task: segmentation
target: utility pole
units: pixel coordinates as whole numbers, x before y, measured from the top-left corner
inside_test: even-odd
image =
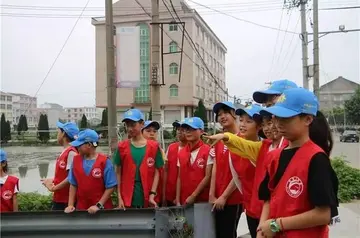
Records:
[[[160,34],[159,28],[160,30],[159,23],[159,0],[151,0],[151,10],[152,15],[151,34],[151,58],[152,66],[151,73],[152,71],[151,90],[151,98],[152,116],[154,121],[162,122],[161,121],[160,95],[160,89],[161,85],[159,83],[159,76],[158,71],[159,73],[160,57]]]
[[[319,100],[319,90],[320,84],[319,79],[320,81],[319,66],[319,28],[318,9],[318,0],[313,0],[313,47],[314,61],[313,66],[314,70],[313,83],[313,89],[315,94],[318,98]]]
[[[308,67],[308,36],[306,22],[306,6],[307,0],[300,0],[300,4],[301,22],[301,28],[302,52],[302,63],[303,71],[302,69],[303,75],[303,88],[309,89]]]
[[[107,75],[107,93],[108,115],[108,136],[110,152],[113,153],[117,146],[117,122],[116,97],[115,72],[114,49],[114,34],[113,17],[113,13],[112,0],[105,0],[105,8],[106,30],[106,53]]]
[[[217,103],[216,97],[217,93],[217,86],[214,80],[214,104]],[[213,134],[216,134],[216,117],[214,117],[213,122]]]

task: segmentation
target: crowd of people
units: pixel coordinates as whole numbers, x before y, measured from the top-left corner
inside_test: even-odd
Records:
[[[222,126],[223,133],[212,135],[204,134],[204,123],[199,117],[189,117],[180,122],[176,121],[173,125],[176,130],[177,142],[170,144],[165,153],[157,141],[157,133],[161,125],[155,121],[145,121],[143,113],[135,108],[125,112],[123,121],[128,133],[128,139],[120,141],[111,161],[107,156],[97,152],[99,135],[89,128],[79,132],[75,123],[58,123],[58,142],[65,148],[57,159],[54,178],[41,181],[53,195],[53,210],[64,210],[67,214],[77,210],[86,210],[91,214],[103,209],[114,209],[110,196],[116,191],[118,196],[118,209],[155,207],[162,206],[186,206],[196,203],[211,203],[215,219],[216,238],[236,238],[239,219],[243,213],[246,217],[251,237],[325,238],[330,236],[328,226],[334,218],[338,216],[338,179],[331,165],[329,157],[333,146],[332,136],[326,119],[319,109],[319,104],[315,95],[306,89],[298,87],[294,82],[287,80],[279,80],[273,82],[267,90],[257,91],[252,96],[256,103],[242,109],[236,109],[232,102],[219,102],[212,107],[218,123]],[[7,160],[5,151],[1,151],[1,169],[0,173],[1,193],[1,212],[18,211],[16,195],[19,190],[18,179],[7,174]]]

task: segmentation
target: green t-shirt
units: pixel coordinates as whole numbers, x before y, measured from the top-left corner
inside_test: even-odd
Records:
[[[133,159],[136,166],[136,170],[134,187],[132,199],[132,207],[142,207],[144,204],[144,193],[141,181],[140,168],[140,166],[144,158],[146,150],[146,146],[140,147],[135,147],[135,146],[131,144],[131,154]],[[160,148],[159,148],[156,155],[155,162],[155,167],[157,168],[161,168],[164,164],[164,162]],[[121,166],[121,162],[119,150],[117,149],[114,154],[112,160],[113,158],[113,163],[117,166]]]

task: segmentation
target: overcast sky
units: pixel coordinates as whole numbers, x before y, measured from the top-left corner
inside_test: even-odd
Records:
[[[39,88],[37,95],[39,104],[46,102],[58,103],[64,106],[95,106],[95,38],[90,16],[103,16],[104,0],[91,0],[83,17],[79,22],[53,69],[41,87],[44,78],[69,34],[87,0],[1,0],[1,91],[24,93],[34,96]],[[302,85],[301,43],[297,34],[285,33],[252,25],[205,9],[193,3],[187,2],[198,10],[205,20],[226,46],[228,50],[226,57],[226,79],[230,94],[243,98],[250,98],[253,91],[266,87],[265,82],[281,78],[288,78]],[[345,34],[330,34],[320,39],[320,83],[324,84],[339,76],[360,83],[360,33],[349,33]],[[268,26],[279,28],[280,20],[283,15],[280,28],[300,33],[299,9],[288,12],[280,10],[283,0],[224,0],[220,2],[213,0],[196,0],[196,2],[207,5],[237,17]],[[319,11],[320,31],[338,30],[338,25],[345,25],[347,29],[360,28],[360,9]],[[320,0],[320,8],[360,5],[360,0]],[[312,10],[308,14],[308,29],[311,33]],[[312,61],[312,42],[309,46],[310,65]],[[48,7],[57,7],[52,10]]]

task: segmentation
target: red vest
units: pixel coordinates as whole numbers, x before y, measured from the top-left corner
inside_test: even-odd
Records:
[[[203,144],[199,149],[197,156],[193,164],[192,165],[190,161],[191,155],[189,144],[185,147],[179,152],[178,156],[180,164],[180,175],[181,183],[180,196],[180,200],[181,204],[185,204],[186,200],[195,190],[201,181],[202,181],[206,174],[207,161],[208,159],[210,148],[207,144]],[[200,194],[197,198],[195,202],[208,202],[209,196],[209,186],[207,186]]]
[[[16,186],[19,190],[18,184],[19,180],[17,177],[8,175],[8,176],[5,182],[1,187],[1,208],[0,213],[5,212],[13,212],[13,197]]]
[[[136,170],[136,166],[132,157],[131,152],[131,140],[126,140],[118,143],[118,148],[120,153],[121,163],[121,195],[123,200],[126,207],[131,207],[133,193],[135,180]],[[144,193],[144,207],[148,207],[149,197],[154,179],[155,171],[155,160],[157,152],[159,148],[159,144],[155,141],[148,140],[147,142],[145,155],[140,167],[141,181]],[[158,183],[161,183],[160,179]]]
[[[178,169],[177,165],[178,159],[179,147],[180,143],[179,142],[175,142],[175,143],[170,144],[168,148],[167,159],[167,171],[166,192],[166,200],[172,202],[175,200],[176,196],[176,189],[178,174]]]
[[[273,180],[277,170],[280,156],[282,149],[277,149],[269,153],[270,158],[270,163],[267,169],[270,176],[269,187],[271,193],[270,204],[271,209],[270,210],[269,218],[276,218],[292,216],[306,212],[314,208],[309,201],[308,186],[308,171],[311,160],[314,155],[320,152],[324,152],[322,149],[310,140],[297,150],[276,187],[273,186]],[[323,225],[312,228],[297,230],[293,230],[285,231],[285,236],[289,238],[300,238],[305,237],[328,238],[328,225]],[[277,237],[283,237],[280,233]]]
[[[233,179],[229,163],[229,153],[231,153],[231,156],[235,158],[238,155],[236,155],[232,153],[226,148],[222,142],[219,142],[214,146],[215,150],[216,175],[215,180],[215,197],[217,198],[221,196],[224,192],[229,184],[232,180]],[[243,199],[242,195],[238,189],[236,189],[229,197],[227,200],[227,204],[232,205],[241,204]]]
[[[243,203],[244,207],[246,210],[246,214],[250,216],[253,216],[249,210],[252,193],[253,183],[255,175],[255,166],[249,159],[241,158],[240,156],[232,155],[231,154],[231,159],[235,170],[237,173],[242,186],[243,196]]]
[[[263,201],[262,201],[258,199],[258,195],[259,187],[265,177],[267,165],[269,163],[267,155],[272,142],[266,139],[262,141],[262,145],[260,149],[256,163],[254,182],[252,190],[252,194],[250,204],[247,211],[251,214],[253,218],[260,219],[261,214],[263,205]]]
[[[71,147],[66,148],[61,155],[57,158],[55,168],[55,174],[53,183],[56,185],[60,183],[67,178],[68,174],[68,173],[67,169],[66,171],[67,165],[68,154],[72,151],[77,153],[76,149],[75,148],[70,146]],[[68,203],[69,193],[69,189],[70,185],[68,185],[63,188],[59,190],[54,192],[53,197],[53,201],[59,203]]]
[[[106,190],[104,180],[104,172],[106,164],[107,158],[104,154],[98,154],[95,162],[89,175],[86,174],[83,168],[83,159],[81,155],[76,155],[73,160],[73,174],[77,182],[76,205],[77,210],[85,210],[99,202],[105,191]],[[104,207],[106,209],[112,209],[113,207],[111,199],[109,199],[105,202]]]

